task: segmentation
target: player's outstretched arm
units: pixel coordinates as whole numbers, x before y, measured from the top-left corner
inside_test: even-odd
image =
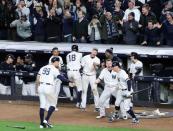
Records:
[[[65,76],[61,75],[58,75],[57,78],[61,80],[63,82],[70,82],[70,80],[68,80]]]

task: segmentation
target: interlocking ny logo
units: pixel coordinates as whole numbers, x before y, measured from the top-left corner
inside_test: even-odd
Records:
[[[116,79],[116,75],[112,75],[112,78],[115,79]]]

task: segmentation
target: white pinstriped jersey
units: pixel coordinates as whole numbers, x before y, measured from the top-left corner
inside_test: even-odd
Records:
[[[113,71],[110,71],[106,68],[104,68],[101,72],[98,78],[101,80],[104,80],[105,86],[107,87],[114,88],[112,87],[117,87],[118,82],[117,81],[117,73]]]
[[[91,56],[89,55],[87,55],[83,57],[82,60],[83,73],[89,75],[95,75],[96,74],[96,70],[94,66],[94,63],[97,63],[95,64],[100,65],[100,60],[96,55],[95,58],[91,58]]]
[[[79,70],[81,67],[82,53],[76,52],[77,51],[73,51],[67,55],[66,58],[67,65],[67,69],[74,70]]]
[[[57,76],[61,74],[60,73],[59,71],[55,66],[51,65],[45,65],[47,66],[43,66],[39,71],[38,75],[40,76],[40,80],[38,81],[45,83],[50,83],[51,85],[55,85],[56,79],[57,81]]]

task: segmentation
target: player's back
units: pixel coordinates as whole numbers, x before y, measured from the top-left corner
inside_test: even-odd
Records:
[[[75,69],[79,70],[81,67],[81,65],[82,53],[77,52],[73,51],[66,56],[67,65],[67,69]]]
[[[55,80],[60,73],[59,70],[52,65],[45,65],[47,66],[43,66],[40,70],[39,72],[40,78],[40,82],[47,83],[54,85],[55,81]]]

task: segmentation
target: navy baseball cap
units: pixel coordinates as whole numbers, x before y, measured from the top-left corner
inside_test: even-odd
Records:
[[[56,47],[55,46],[52,50],[52,51],[57,50],[59,49]]]
[[[53,57],[51,60],[52,64],[53,63],[56,61],[60,62],[58,61],[60,61],[59,57]]]
[[[120,67],[121,67],[118,61],[113,61],[112,66],[113,67],[117,66]]]
[[[6,57],[6,61],[9,57],[10,58],[14,60],[15,59],[14,55],[10,54],[9,53]]]
[[[25,59],[32,59],[33,58],[32,54],[26,54]]]

